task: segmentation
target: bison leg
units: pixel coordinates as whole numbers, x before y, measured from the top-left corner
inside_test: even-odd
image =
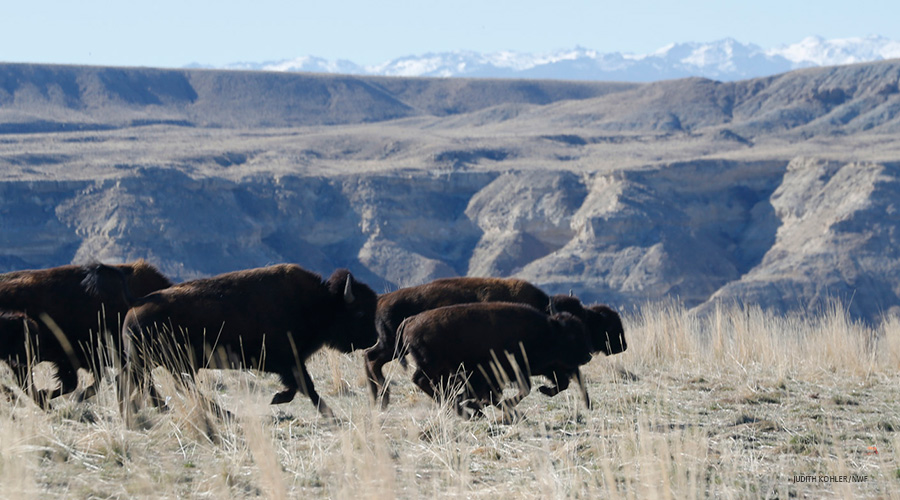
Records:
[[[131,429],[134,425],[134,417],[140,407],[136,401],[135,392],[140,393],[140,379],[132,363],[127,363],[123,368],[122,372],[116,376],[117,382],[116,386],[118,399],[120,404],[120,411],[127,427]]]
[[[154,386],[149,369],[138,356],[129,356],[121,371],[116,377],[116,387],[122,415],[127,427],[132,428],[135,423],[135,416],[140,409],[144,407],[144,398],[149,395],[154,405],[159,408],[161,400]],[[175,383],[181,383],[177,377]]]
[[[495,385],[488,377],[487,373],[483,368],[479,366],[479,373],[474,373],[467,377],[465,381],[465,387],[461,397],[468,397],[461,402],[474,412],[469,418],[485,416],[484,410],[485,406],[497,406],[500,395]]]
[[[553,397],[555,396],[564,390],[558,385],[554,385],[543,385],[538,388],[541,393],[549,397]]]
[[[579,368],[576,368],[574,372],[570,373],[565,373],[553,372],[553,381],[556,385],[548,385],[539,387],[540,392],[548,396],[552,397],[567,389],[572,378],[574,378],[579,387],[580,392],[587,408],[592,410],[592,405],[583,380],[583,376]]]
[[[297,391],[297,387],[292,387],[290,388],[275,394],[270,404],[276,405],[277,404],[283,404],[291,402],[294,398]]]
[[[385,351],[380,342],[365,351],[365,367],[367,375],[370,392],[374,402],[381,401],[381,408],[384,409],[389,405],[389,389],[385,383],[385,378],[383,372],[383,366],[391,360],[391,356]]]
[[[466,414],[465,409],[480,410],[482,406],[480,401],[476,399],[466,399],[467,391],[463,388],[462,392],[458,392],[463,384],[462,379],[459,375],[447,377],[440,377],[437,386],[433,381],[421,368],[417,368],[412,377],[412,381],[425,393],[439,404],[442,404],[447,401],[452,397],[452,403],[457,414],[464,418],[468,419],[472,417]]]
[[[561,374],[557,372],[553,372],[552,376],[551,385],[547,385],[539,387],[540,392],[550,397],[555,396],[568,388],[570,381],[570,374]]]
[[[582,373],[579,368],[575,372],[575,379],[580,389],[583,399],[588,410],[592,410],[592,404],[584,382]]]
[[[270,403],[274,405],[279,404],[283,404],[292,402],[298,389],[298,383],[293,371],[279,372],[280,381],[288,388],[286,390],[276,393]]]
[[[60,388],[55,396],[68,394],[76,390],[78,386],[78,379],[77,370],[73,367],[68,367],[64,369],[57,368],[57,377],[60,382]]]
[[[476,396],[466,398],[467,394],[464,392],[457,395],[456,406],[457,414],[467,420],[478,417],[483,416],[484,402]],[[471,410],[471,413],[467,413],[465,409]]]
[[[492,390],[488,390],[487,393],[480,393],[464,392],[459,397],[458,414],[468,419],[483,417],[487,416],[484,410],[486,406],[495,406],[498,404],[497,393]],[[471,410],[471,415],[465,415],[462,409],[463,406]]]
[[[419,387],[424,392],[433,399],[438,400],[438,396],[430,379],[421,368],[417,368],[415,372],[413,373],[412,378],[413,383]]]
[[[78,380],[77,371],[71,367],[61,367],[57,366],[57,375],[60,385],[59,389],[49,390],[43,390],[38,392],[43,393],[38,397],[45,399],[45,403],[53,398],[73,392],[78,387]]]
[[[324,401],[320,397],[315,388],[310,375],[304,363],[300,363],[293,372],[284,372],[280,373],[282,381],[289,389],[278,393],[274,396],[271,404],[281,404],[293,400],[294,394],[298,391],[307,396],[323,417],[334,419],[335,417],[332,411]]]

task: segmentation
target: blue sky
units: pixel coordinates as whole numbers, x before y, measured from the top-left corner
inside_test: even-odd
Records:
[[[346,59],[362,64],[376,64],[407,55],[456,50],[542,52],[579,46],[605,52],[648,53],[672,42],[707,42],[729,37],[768,48],[797,42],[806,36],[818,35],[828,39],[879,35],[900,41],[900,2],[893,0],[832,1],[757,0],[752,2],[692,0],[636,0],[624,1],[540,0],[461,0],[440,2],[427,0],[342,1],[232,0],[155,0],[151,2],[131,2],[119,0],[18,0],[5,3],[0,11],[0,62],[24,62],[131,66],[181,67],[191,63],[218,65],[241,61],[264,62],[313,55],[330,59]]]

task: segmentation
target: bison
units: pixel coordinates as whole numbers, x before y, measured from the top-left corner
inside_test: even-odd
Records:
[[[458,277],[439,279],[423,285],[405,288],[379,296],[376,317],[377,343],[365,353],[365,366],[372,396],[376,401],[380,398],[382,407],[386,407],[389,401],[389,391],[383,373],[383,365],[398,357],[402,347],[398,342],[397,329],[404,319],[424,311],[450,305],[479,302],[511,302],[525,304],[549,313],[550,302],[560,312],[568,312],[584,321],[595,347],[593,354],[600,352],[609,355],[624,351],[626,347],[621,320],[615,311],[604,305],[597,305],[585,308],[577,298],[564,295],[556,295],[551,298],[537,287],[523,280],[510,278],[488,278]],[[540,391],[549,396],[553,396],[566,389],[573,377],[578,383],[586,405],[591,406],[580,371],[576,368],[575,372],[567,373],[559,372],[549,377],[554,386],[541,386]]]
[[[432,398],[448,397],[455,398],[456,411],[463,415],[465,406],[478,413],[488,403],[509,409],[529,393],[531,388],[530,376],[537,375],[552,377],[557,373],[572,373],[591,360],[592,345],[583,321],[569,313],[547,314],[528,305],[502,302],[451,305],[426,311],[404,320],[398,331],[406,353],[412,356],[417,366],[412,378],[413,382]],[[508,401],[497,401],[508,380],[519,385],[519,393]]]
[[[36,400],[43,404],[52,397],[68,393],[77,388],[77,369],[82,368],[94,371],[95,387],[100,382],[106,354],[105,333],[111,333],[115,343],[118,338],[118,324],[129,308],[134,295],[144,295],[152,291],[171,285],[170,281],[144,260],[139,260],[130,264],[108,265],[97,263],[82,265],[68,265],[46,269],[18,271],[4,274],[0,280],[0,310],[23,313],[37,324],[38,330],[29,329],[29,339],[35,347],[34,356],[29,362],[49,361],[55,364],[60,385],[58,390],[38,392]],[[22,362],[12,359],[22,351],[15,351],[12,355],[3,357],[11,364]]]
[[[578,298],[570,295],[554,295],[550,299],[553,308],[560,312],[568,312],[583,320],[590,335],[594,349],[593,354],[603,353],[607,356],[624,352],[627,348],[622,321],[618,313],[608,305],[602,304],[597,304],[585,307]]]
[[[171,371],[187,371],[190,377],[200,368],[253,368],[278,374],[286,389],[273,397],[272,404],[292,402],[297,390],[306,395],[324,416],[334,416],[316,392],[305,364],[306,359],[324,345],[346,352],[373,345],[376,338],[374,323],[377,295],[366,285],[358,281],[345,269],[336,270],[326,282],[318,275],[293,264],[282,264],[268,267],[232,272],[209,278],[190,281],[153,293],[142,299],[127,313],[122,329],[124,362],[124,373],[119,382],[119,395],[127,420],[135,408],[132,399],[135,389],[141,396],[146,390],[155,399],[155,392],[149,380],[149,368],[161,364]],[[173,360],[164,353],[177,353]]]
[[[561,295],[553,295],[551,299],[551,307],[557,311],[570,313],[582,320],[589,335],[593,347],[592,354],[597,354],[601,352],[607,356],[620,353],[627,349],[627,344],[621,319],[616,311],[604,304],[600,304],[584,307],[580,300],[573,296]],[[583,380],[583,376],[579,368],[575,366],[575,370],[556,370],[547,377],[552,385],[542,386],[538,389],[544,394],[551,397],[568,388],[570,381],[574,378],[580,388],[583,400],[588,408],[593,408]]]
[[[397,338],[397,330],[402,321],[409,317],[424,311],[444,306],[466,303],[503,301],[528,304],[537,309],[543,309],[548,306],[549,298],[543,291],[524,280],[505,278],[490,278],[459,277],[438,279],[426,284],[399,289],[379,296],[375,324],[378,334],[377,343],[365,352],[365,367],[372,397],[377,401],[380,397],[382,407],[386,407],[389,401],[389,390],[385,383],[382,366],[398,357],[399,349]]]

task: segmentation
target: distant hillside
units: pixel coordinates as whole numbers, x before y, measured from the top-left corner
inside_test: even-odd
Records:
[[[696,78],[644,84],[549,81],[368,77],[206,70],[172,70],[0,64],[0,271],[98,259],[112,262],[146,257],[177,280],[291,260],[324,274],[346,266],[380,292],[449,275],[520,276],[559,294],[572,290],[586,300],[610,302],[620,307],[671,297],[706,312],[718,301],[743,301],[782,311],[814,308],[836,295],[860,319],[900,311],[900,221],[895,200],[900,198],[900,61],[801,70],[770,77],[726,83]]]
[[[632,87],[632,85],[543,81],[438,80],[201,70],[172,70],[14,64],[0,64],[0,131],[7,133],[56,130],[95,129],[164,123],[188,126],[250,128],[369,123],[414,116],[442,116],[473,111],[502,104],[546,104],[563,100],[593,98]]]
[[[701,79],[676,80],[647,84],[570,82],[543,80],[426,79],[202,70],[170,70],[10,64],[0,65],[0,133],[102,129],[159,123],[185,126],[241,128],[363,124],[413,117],[442,117],[465,114],[502,106],[559,104],[567,108],[553,113],[563,113],[561,126],[583,126],[608,130],[688,130],[727,124],[739,135],[756,135],[785,130],[816,134],[881,127],[896,129],[898,118],[894,108],[900,62],[878,63],[797,71],[767,78],[725,83]]]

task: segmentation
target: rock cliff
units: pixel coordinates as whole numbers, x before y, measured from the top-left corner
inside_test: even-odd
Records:
[[[623,307],[674,296],[702,313],[719,301],[751,303],[779,311],[810,310],[837,296],[855,316],[869,320],[900,309],[900,245],[898,241],[900,62],[801,71],[764,79],[727,83],[696,79],[648,84],[355,78],[232,72],[0,65],[0,271],[96,260],[116,262],[145,257],[178,281],[289,260],[324,274],[346,266],[380,292],[445,276],[515,276],[531,280],[551,293],[569,293]]]

